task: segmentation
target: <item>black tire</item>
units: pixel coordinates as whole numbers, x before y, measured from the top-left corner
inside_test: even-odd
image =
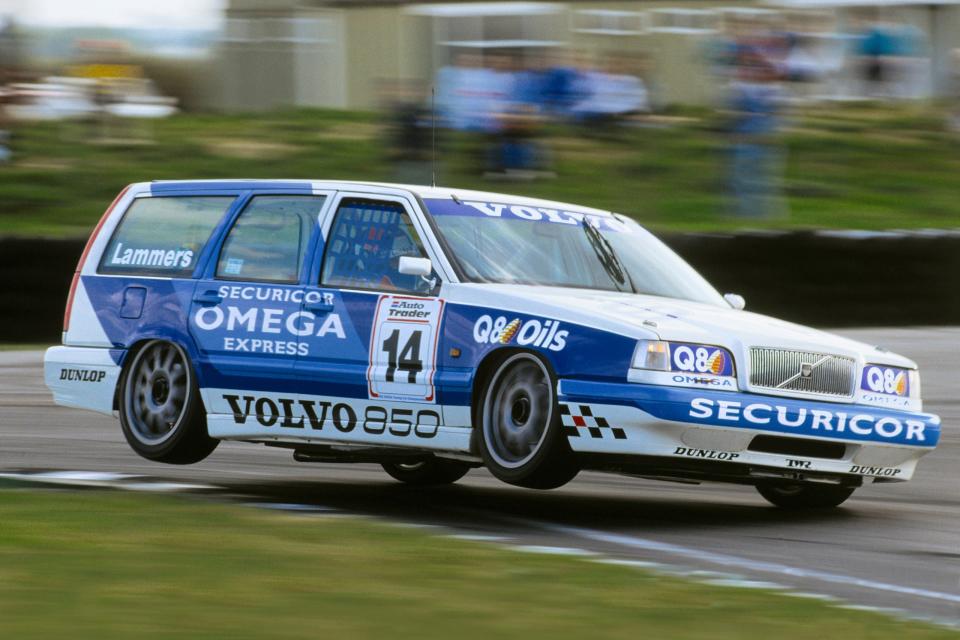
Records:
[[[393,478],[404,483],[418,486],[452,484],[459,480],[470,470],[470,466],[462,462],[437,458],[432,456],[421,461],[408,463],[392,462],[385,462],[380,465]]]
[[[559,408],[555,397],[556,379],[549,366],[539,355],[528,352],[517,352],[504,359],[491,377],[480,397],[476,413],[480,425],[478,442],[481,457],[492,475],[507,483],[528,488],[547,489],[560,487],[575,477],[579,471],[577,460],[562,430]]]
[[[136,453],[149,460],[171,464],[190,464],[204,460],[220,443],[208,435],[205,411],[189,358],[179,345],[160,340],[154,340],[146,344],[130,356],[121,376],[118,402],[121,427],[127,442]]]
[[[757,490],[766,500],[780,508],[791,509],[824,509],[837,507],[848,499],[857,487],[803,483],[763,483],[756,485]]]

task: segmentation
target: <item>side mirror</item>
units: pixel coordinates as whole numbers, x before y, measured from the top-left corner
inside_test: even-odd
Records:
[[[435,292],[438,282],[437,278],[433,274],[433,267],[430,259],[426,258],[407,256],[402,256],[399,258],[398,269],[399,273],[403,275],[418,276],[420,280],[426,285],[428,292]]]
[[[427,258],[414,257],[408,256],[401,256],[399,259],[398,270],[400,274],[414,276],[429,277],[433,270],[431,261]]]
[[[733,293],[727,293],[723,295],[724,298],[730,306],[736,310],[742,310],[746,307],[746,302],[743,296]]]

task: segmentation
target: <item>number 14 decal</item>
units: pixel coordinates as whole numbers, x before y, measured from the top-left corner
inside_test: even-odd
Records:
[[[416,297],[383,295],[379,298],[371,334],[370,359],[367,377],[370,397],[414,401],[435,402],[434,378],[440,327],[444,304],[443,300]]]
[[[409,374],[409,384],[416,384],[416,375],[423,370],[423,362],[420,355],[423,331],[417,329],[410,333],[409,337],[398,357],[398,348],[401,333],[400,329],[393,329],[389,336],[383,341],[383,350],[388,354],[388,364],[385,377],[388,383],[395,382],[397,368]]]

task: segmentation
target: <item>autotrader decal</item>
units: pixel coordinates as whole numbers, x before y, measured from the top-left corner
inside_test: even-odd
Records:
[[[371,336],[367,374],[369,397],[373,400],[378,398],[435,402],[436,396],[433,379],[436,371],[436,361],[444,303],[441,299],[405,296],[383,295],[378,299]]]

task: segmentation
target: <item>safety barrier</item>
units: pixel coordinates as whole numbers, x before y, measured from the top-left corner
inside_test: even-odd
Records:
[[[817,232],[714,234],[672,234],[661,236],[721,291],[741,293],[746,299],[750,310],[814,326],[880,326],[960,324],[960,233],[944,232]],[[57,342],[62,328],[62,315],[73,271],[85,242],[81,240],[0,239],[0,342]]]

